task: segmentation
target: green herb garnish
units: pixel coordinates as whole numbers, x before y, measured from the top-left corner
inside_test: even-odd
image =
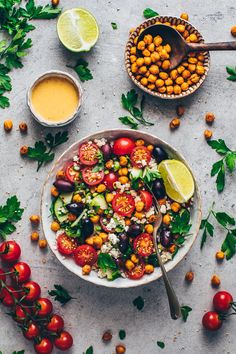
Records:
[[[225,173],[227,168],[231,173],[235,170],[236,166],[236,151],[234,151],[230,150],[223,139],[219,139],[217,140],[210,140],[208,141],[208,145],[218,153],[218,154],[223,156],[223,158],[212,165],[211,174],[212,177],[216,175],[217,175],[216,182],[218,192],[222,192],[224,190],[225,184]]]
[[[112,281],[120,277],[120,272],[116,263],[110,254],[104,253],[100,253],[98,256],[98,260],[97,262],[98,266],[106,275],[108,280]]]
[[[19,351],[15,351],[11,354],[24,354],[25,352],[25,350],[21,350]],[[0,354],[2,353],[1,351]]]
[[[127,110],[132,116],[132,117],[127,116],[121,117],[119,117],[119,120],[124,124],[129,126],[133,129],[137,129],[139,124],[142,124],[146,126],[150,126],[154,125],[154,124],[145,120],[143,116],[144,99],[145,99],[143,95],[140,102],[140,108],[136,107],[138,100],[138,95],[134,89],[133,89],[126,93],[128,95],[122,94],[121,101],[123,108]]]
[[[192,311],[192,308],[188,306],[181,306],[181,311],[182,317],[184,322],[186,322],[190,312]]]
[[[171,228],[171,232],[174,234],[184,235],[188,234],[189,231],[192,225],[190,223],[190,213],[186,208],[185,210],[181,212],[176,215],[174,215],[172,220],[170,224]]]
[[[125,330],[120,330],[119,332],[119,336],[120,340],[124,340],[126,338],[126,334]]]
[[[140,296],[139,296],[133,300],[133,304],[139,311],[143,309],[144,305],[144,299]]]
[[[92,172],[97,172],[101,171],[105,169],[104,157],[101,151],[100,150],[97,154],[97,157],[98,161],[94,168],[93,167]]]
[[[143,16],[147,19],[154,17],[159,15],[157,12],[150,8],[146,8],[143,12]]]
[[[166,348],[165,347],[165,343],[161,341],[157,341],[157,345],[162,349]]]
[[[93,354],[93,347],[91,346],[86,350],[87,351],[82,353],[84,354]]]
[[[118,28],[118,26],[115,22],[111,22],[111,27],[112,25],[113,30],[117,30]]]
[[[88,64],[84,59],[80,58],[77,62],[75,66],[72,66],[68,65],[66,66],[75,70],[75,71],[78,75],[81,81],[84,82],[93,79],[93,76],[89,68],[88,69]]]
[[[227,80],[232,81],[236,81],[236,67],[226,66],[226,69],[227,73],[231,76],[227,77]]]
[[[21,219],[24,209],[20,208],[20,203],[16,196],[11,196],[13,197],[8,198],[5,205],[1,206],[0,207],[0,237],[1,237],[6,240],[6,236],[13,233],[16,229],[15,225],[12,223],[15,223]]]
[[[55,290],[48,291],[49,295],[55,298],[54,299],[54,300],[59,302],[63,305],[64,305],[72,299],[74,299],[75,298],[71,297],[67,290],[61,285],[57,285],[55,284],[54,286]]]

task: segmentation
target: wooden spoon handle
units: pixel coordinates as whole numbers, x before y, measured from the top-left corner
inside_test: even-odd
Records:
[[[221,50],[236,50],[236,41],[231,41],[233,42],[229,42],[211,43],[188,43],[188,52],[202,51]]]

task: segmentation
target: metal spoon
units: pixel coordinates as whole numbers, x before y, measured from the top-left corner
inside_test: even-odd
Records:
[[[169,279],[162,260],[158,246],[157,241],[157,232],[162,222],[162,215],[160,211],[159,205],[155,197],[150,188],[148,188],[151,193],[152,193],[154,202],[154,207],[157,215],[157,219],[154,224],[153,237],[154,246],[156,253],[159,265],[161,269],[164,282],[168,299],[169,303],[171,318],[175,320],[181,317],[181,310],[180,305],[178,299]]]
[[[190,43],[186,42],[184,38],[180,34],[179,32],[170,26],[158,24],[147,27],[143,31],[139,37],[138,42],[142,40],[146,34],[150,34],[154,37],[160,35],[163,39],[164,43],[169,44],[172,49],[170,59],[170,66],[169,71],[175,68],[183,61],[187,54],[191,52],[219,50],[236,50],[236,41],[229,42],[209,43]],[[139,49],[138,52],[141,56],[141,52]]]

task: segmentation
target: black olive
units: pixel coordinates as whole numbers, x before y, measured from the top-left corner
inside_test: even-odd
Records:
[[[158,146],[155,146],[152,153],[155,158],[159,164],[162,160],[164,160],[168,159],[168,155],[164,149]]]
[[[70,203],[66,205],[66,209],[67,208],[70,213],[71,211],[71,213],[76,215],[79,216],[83,210],[84,206],[83,207],[83,203]]]
[[[154,194],[157,199],[161,199],[165,197],[166,193],[163,181],[159,179],[160,180],[155,180],[153,183],[152,190]]]
[[[160,242],[162,246],[166,248],[166,247],[170,246],[170,245],[172,241],[172,236],[170,230],[162,229],[160,233]]]
[[[87,218],[82,220],[82,225],[81,225],[82,227],[81,232],[83,239],[84,239],[92,235],[94,231],[94,225],[90,219]]]
[[[105,161],[109,160],[112,153],[112,149],[109,143],[107,143],[101,147],[101,152],[102,150],[103,156]]]
[[[118,247],[121,253],[125,253],[127,250],[129,245],[129,241],[127,235],[123,234],[121,235],[120,236],[120,241]]]
[[[54,186],[60,191],[65,192],[70,192],[74,191],[74,187],[75,188],[73,184],[68,181],[62,180],[57,180],[54,182]]]
[[[142,230],[140,225],[136,224],[133,224],[129,226],[127,233],[127,235],[131,237],[135,237],[142,233]]]

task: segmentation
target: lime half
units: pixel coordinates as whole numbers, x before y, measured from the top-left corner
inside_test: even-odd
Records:
[[[59,38],[62,43],[65,47],[71,51],[76,52],[88,51],[94,46],[97,41],[99,34],[99,30],[98,25],[95,18],[91,13],[84,9],[78,8],[74,8],[66,11],[61,14],[58,20],[57,25],[57,30]]]
[[[182,203],[186,202],[193,196],[194,192],[194,181],[192,175],[189,170],[185,165],[185,164],[180,161],[176,160],[164,160],[159,164],[158,169],[163,179],[167,195],[172,199],[177,202]]]

